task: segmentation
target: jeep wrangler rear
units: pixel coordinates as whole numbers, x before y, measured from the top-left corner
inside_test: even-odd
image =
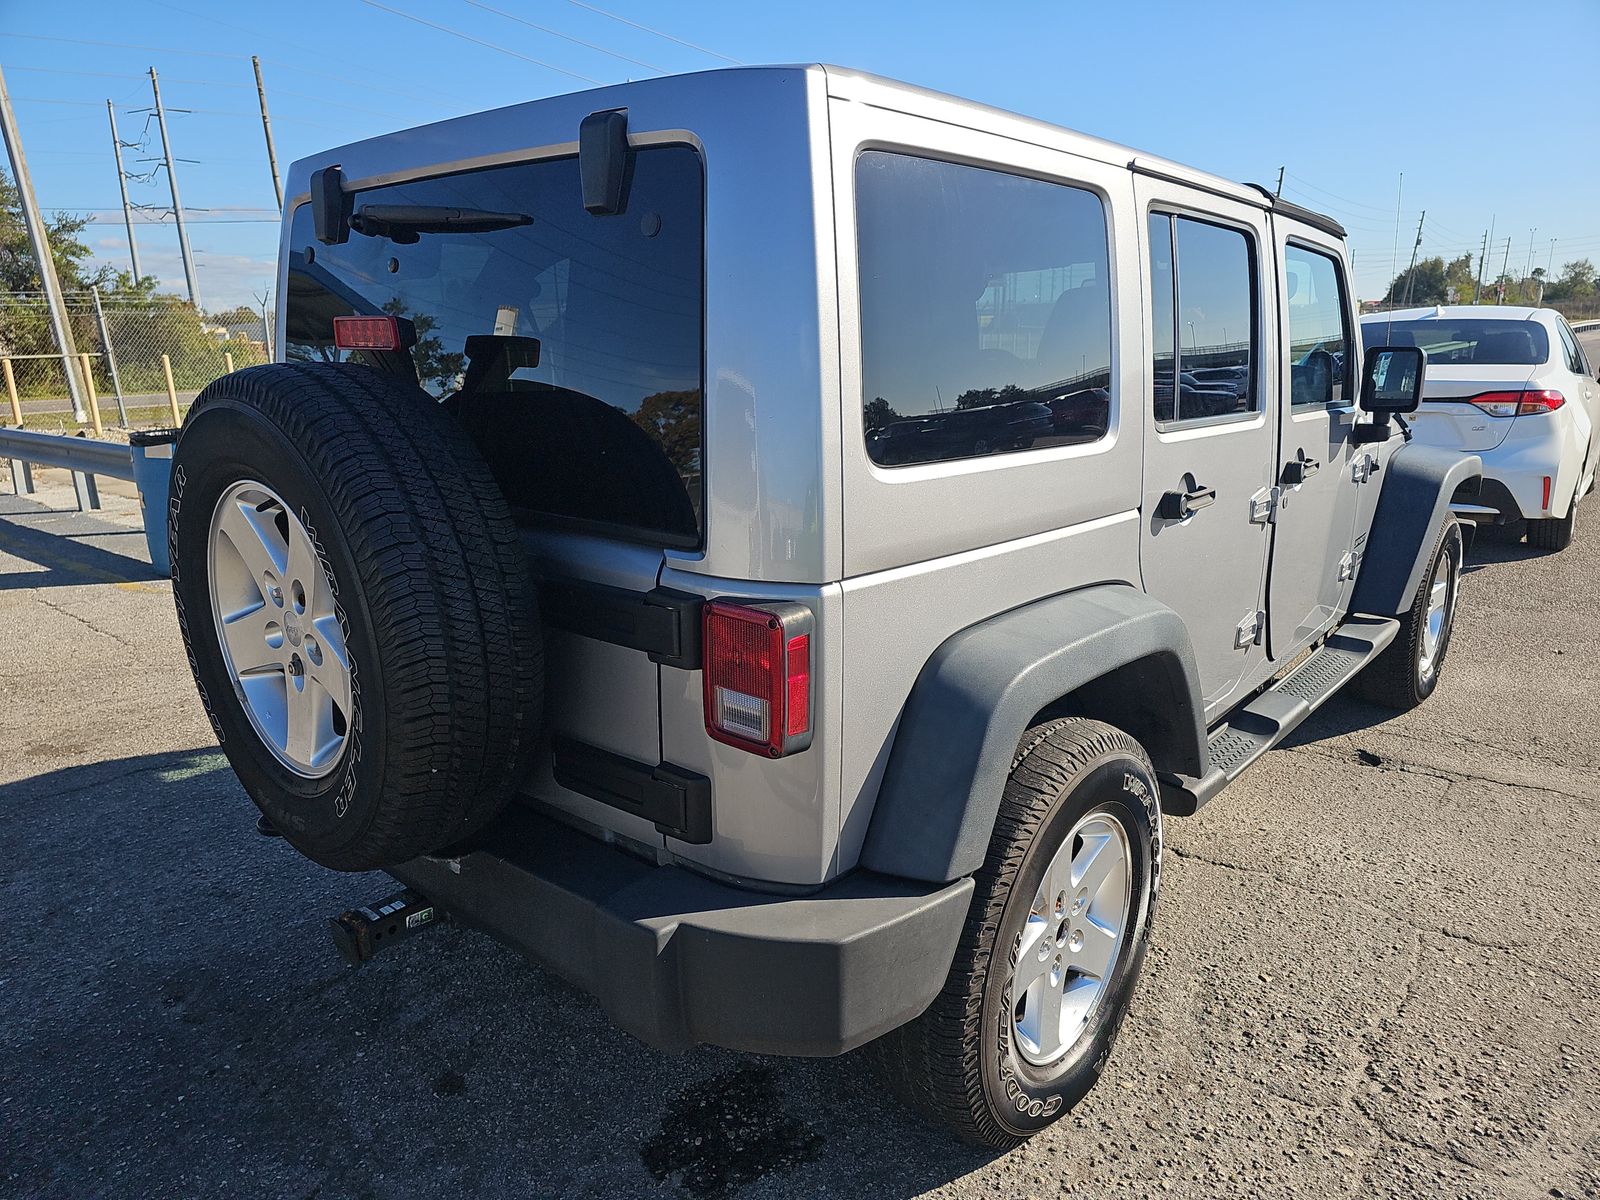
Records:
[[[350,915],[342,936],[354,957],[439,913],[485,930],[592,992],[618,1025],[653,1044],[829,1056],[871,1043],[897,1093],[966,1139],[1011,1146],[1069,1110],[1097,1078],[1136,984],[1159,889],[1163,814],[1192,813],[1348,681],[1388,705],[1415,705],[1435,688],[1453,624],[1463,544],[1448,505],[1478,464],[1407,445],[1401,413],[1415,407],[1425,361],[1414,348],[1360,350],[1341,228],[1268,194],[1038,122],[833,67],[734,69],[640,82],[442,122],[316,154],[291,168],[280,258],[277,362],[219,379],[194,404],[175,450],[169,537],[177,609],[199,689],[227,756],[267,822],[301,852],[336,870],[386,869],[412,893],[396,907]]]

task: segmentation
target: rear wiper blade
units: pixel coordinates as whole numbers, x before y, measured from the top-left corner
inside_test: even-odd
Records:
[[[400,244],[416,243],[421,233],[485,233],[531,224],[534,219],[530,214],[435,206],[405,205],[362,205],[349,218],[350,229],[367,236],[383,237]]]

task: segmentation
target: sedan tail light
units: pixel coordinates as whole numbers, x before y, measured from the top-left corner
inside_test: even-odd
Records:
[[[754,753],[776,758],[805,749],[810,744],[812,731],[811,644],[814,616],[804,605],[789,603],[751,606],[715,601],[704,605],[703,626],[704,700],[706,731],[713,739]]]
[[[1491,416],[1510,417],[1550,412],[1562,407],[1566,399],[1561,392],[1553,390],[1488,391],[1469,398],[1468,402]]]

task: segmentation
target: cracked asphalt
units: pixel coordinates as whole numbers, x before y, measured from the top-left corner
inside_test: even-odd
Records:
[[[708,1050],[663,1056],[612,1030],[589,999],[474,933],[445,927],[351,971],[332,952],[324,919],[387,891],[383,878],[332,875],[252,832],[255,812],[216,751],[189,682],[166,585],[147,566],[131,502],[114,494],[94,518],[0,494],[0,651],[7,666],[0,716],[0,1005],[0,1195],[514,1196],[873,1197],[1237,1196],[1572,1197],[1600,1195],[1600,731],[1600,499],[1591,498],[1574,547],[1551,557],[1505,540],[1478,542],[1440,692],[1419,711],[1399,717],[1339,698],[1194,819],[1167,822],[1169,850],[1151,956],[1135,1005],[1101,1084],[1075,1112],[1027,1147],[1001,1157],[956,1146],[887,1102],[859,1057],[798,1063]]]

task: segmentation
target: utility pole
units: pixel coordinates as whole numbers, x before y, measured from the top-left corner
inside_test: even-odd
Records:
[[[259,59],[253,55],[252,61],[267,152],[277,205],[281,214],[283,206],[283,198],[281,182],[278,169],[272,132]]]
[[[1280,166],[1275,196],[1281,198],[1285,172],[1285,166]]]
[[[142,276],[131,214],[131,207],[126,186],[126,179],[123,167],[121,153],[122,144],[119,139],[112,100],[107,99],[106,103],[120,190],[133,275],[136,283]]]
[[[1511,238],[1507,236],[1505,252],[1503,258],[1502,271],[1500,277],[1497,281],[1497,290],[1496,305],[1503,304],[1504,292],[1505,288],[1504,283],[1508,267]]]
[[[195,267],[187,235],[184,215],[174,168],[164,110],[161,100],[156,69],[150,67],[149,74],[153,92],[155,113],[160,133],[175,222],[191,305],[199,312],[200,304]]]
[[[1530,278],[1532,270],[1534,251],[1534,235],[1536,231],[1536,227],[1530,229],[1530,243],[1528,260],[1524,275],[1525,279]]]
[[[1422,209],[1410,264],[1408,267],[1405,297],[1402,307],[1408,307],[1414,279],[1414,272],[1417,255],[1421,244],[1423,225],[1427,211]]]
[[[8,151],[30,245],[37,265],[49,312],[52,329],[63,360],[63,366],[75,420],[82,422],[88,419],[83,389],[76,366],[79,361],[49,243],[48,232],[38,206],[3,72],[0,72],[0,129]]]
[[[1478,268],[1474,291],[1473,304],[1477,304],[1480,296],[1487,249],[1489,243],[1490,231],[1486,229],[1480,249]]]
[[[1538,302],[1538,306],[1542,306],[1549,275],[1553,269],[1553,261],[1554,251],[1557,239],[1552,237],[1545,275],[1541,278]]]

